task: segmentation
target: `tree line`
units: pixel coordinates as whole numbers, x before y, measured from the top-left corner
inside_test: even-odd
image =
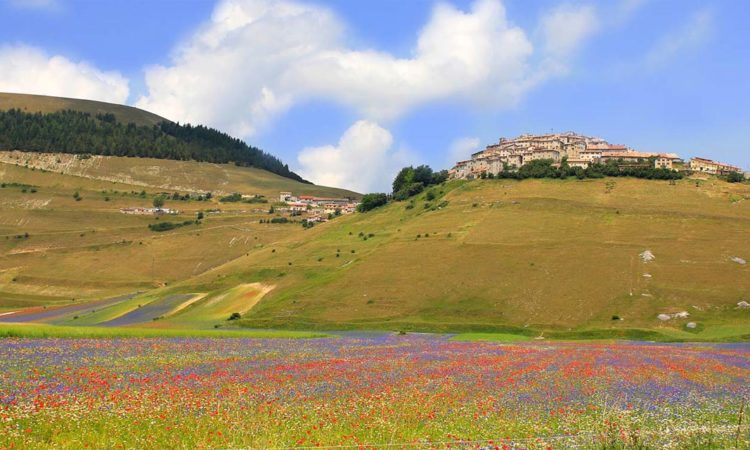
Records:
[[[233,163],[239,166],[255,167],[301,182],[306,182],[278,158],[215,129],[200,125],[196,126],[165,121],[153,126],[138,126],[133,123],[123,124],[111,113],[91,115],[83,112],[68,110],[45,114],[24,112],[17,108],[0,112],[0,150],[19,150],[44,153],[57,152],[79,154],[92,154],[110,156],[143,157],[176,160],[190,160],[215,163]]]
[[[549,159],[536,160],[528,162],[516,170],[506,165],[497,175],[482,173],[479,178],[519,179],[536,178],[555,178],[566,179],[570,177],[575,177],[579,179],[613,177],[631,177],[645,179],[668,180],[678,180],[684,177],[683,173],[669,169],[655,167],[653,160],[650,158],[641,163],[627,163],[621,160],[610,160],[603,164],[595,163],[585,169],[580,167],[572,167],[568,165],[567,159],[563,159],[560,165],[556,166],[553,160]]]

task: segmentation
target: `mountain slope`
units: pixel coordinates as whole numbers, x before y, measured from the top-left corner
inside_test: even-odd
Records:
[[[37,305],[50,305],[147,291],[184,280],[244,255],[257,246],[263,246],[303,231],[299,224],[260,224],[260,220],[269,218],[268,210],[282,190],[297,194],[336,197],[359,195],[349,191],[297,182],[256,168],[184,161],[94,156],[82,160],[74,155],[13,152],[0,152],[0,310]],[[165,207],[180,210],[179,216],[158,217],[121,214],[120,208],[151,207],[155,196],[163,192],[170,193]],[[233,192],[264,195],[270,203],[220,203],[218,197]],[[200,211],[205,216],[200,225],[192,225],[161,233],[152,232],[147,226],[163,221],[180,223],[195,220]],[[184,193],[213,192],[215,197],[208,201],[186,200]],[[180,194],[179,201],[172,196],[175,192]]]
[[[45,101],[31,95],[14,98],[12,94],[6,94],[9,103],[17,104],[18,108],[5,110],[0,109],[0,150],[20,150],[46,153],[57,152],[77,154],[89,154],[201,161],[217,163],[234,163],[238,165],[256,167],[298,181],[306,182],[278,158],[227,134],[201,125],[180,124],[164,120],[154,124],[147,124],[149,120],[157,117],[133,108],[102,103],[82,101],[78,103],[68,99]],[[81,107],[85,110],[68,109],[42,113],[39,109],[51,109],[55,106]],[[124,121],[130,118],[137,119],[146,124],[140,125],[131,121]],[[92,115],[91,110],[99,111]]]
[[[606,180],[551,180],[451,182],[435,191],[439,198],[427,203],[423,193],[409,210],[404,202],[316,227],[302,235],[291,236],[269,248],[256,249],[230,263],[188,281],[178,288],[205,293],[253,280],[277,286],[244,318],[245,325],[257,327],[344,328],[407,328],[429,330],[513,330],[523,332],[563,333],[572,330],[601,329],[611,330],[650,329],[691,332],[738,325],[750,334],[750,311],[736,308],[739,301],[750,300],[750,266],[737,261],[750,260],[750,187],[715,180],[667,182],[628,179]],[[657,315],[685,312],[690,316],[660,321]],[[656,259],[643,258],[648,250]],[[685,328],[693,320],[697,328]]]

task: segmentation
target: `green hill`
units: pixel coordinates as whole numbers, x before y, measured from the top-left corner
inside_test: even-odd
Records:
[[[35,113],[39,112],[45,114],[69,110],[78,111],[95,116],[101,114],[113,114],[119,122],[127,124],[132,122],[139,126],[153,126],[169,120],[144,110],[128,106],[97,101],[39,95],[8,93],[0,93],[0,111],[5,111],[13,109],[18,109],[27,113]]]
[[[336,190],[307,185],[250,168],[205,163],[101,157],[69,161],[48,157],[47,166],[27,153],[29,167],[19,153],[3,153],[17,164],[0,164],[0,236],[0,314],[37,304],[37,312],[52,308],[34,322],[83,326],[117,324],[136,327],[180,329],[226,327],[320,329],[365,329],[508,333],[516,336],[556,338],[623,338],[697,340],[750,339],[750,310],[737,305],[750,298],[750,185],[709,178],[662,181],[630,178],[454,181],[433,187],[415,198],[304,229],[298,224],[268,224],[267,206],[191,200],[168,201],[167,206],[181,210],[180,216],[159,219],[176,222],[194,219],[200,210],[206,213],[203,221],[160,234],[149,230],[154,217],[122,215],[118,208],[149,205],[164,183],[174,187],[212,182],[215,189],[272,195],[280,190],[318,195],[345,194]],[[259,180],[254,172],[267,174],[263,182],[241,186],[242,180]],[[89,309],[75,306],[85,300],[100,300]],[[102,300],[125,294],[137,294],[115,301]],[[232,312],[241,313],[241,320],[227,321]]]
[[[372,212],[339,219],[265,247],[175,287],[193,292],[217,292],[245,282],[260,282],[275,286],[241,321],[248,327],[267,327],[503,331],[525,334],[565,337],[626,336],[646,338],[664,334],[685,339],[750,334],[750,310],[737,308],[738,301],[750,300],[750,266],[741,262],[750,258],[750,186],[714,180],[648,181],[623,178],[596,180],[482,180],[450,183],[433,189],[437,199],[427,202],[423,193],[412,202],[398,202]],[[670,314],[669,320],[659,320],[658,314]],[[688,319],[672,316],[687,311]]]

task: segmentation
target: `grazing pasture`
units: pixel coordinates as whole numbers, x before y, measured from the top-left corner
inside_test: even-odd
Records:
[[[749,448],[746,405],[750,391],[750,347],[744,344],[548,343],[533,342],[508,344],[452,341],[445,336],[348,334],[336,337],[298,340],[276,339],[138,338],[86,339],[5,339],[0,342],[0,448],[280,448],[301,447],[490,448]]]

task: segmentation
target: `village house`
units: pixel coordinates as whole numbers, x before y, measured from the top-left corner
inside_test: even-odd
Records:
[[[641,163],[654,157],[654,168],[672,169],[675,161],[679,160],[679,156],[675,154],[665,154],[630,151],[626,152],[607,152],[603,153],[600,159],[600,162],[605,163],[611,160],[622,161],[628,163]]]
[[[691,171],[716,175],[725,175],[734,172],[742,173],[742,169],[739,167],[703,158],[695,157],[690,160],[689,167]]]

